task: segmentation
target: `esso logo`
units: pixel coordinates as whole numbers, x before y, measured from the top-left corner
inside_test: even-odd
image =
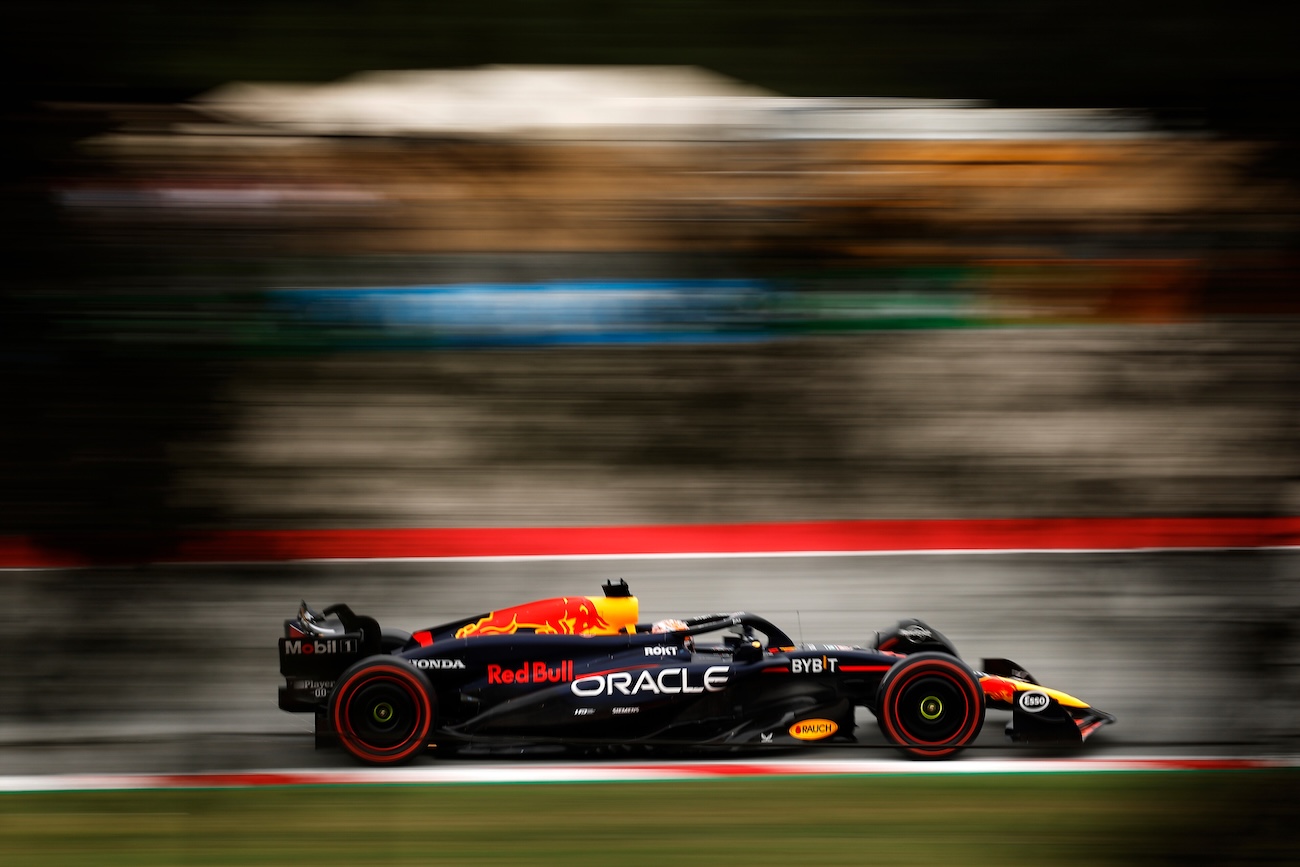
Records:
[[[1050,699],[1046,694],[1036,691],[1028,691],[1020,694],[1018,702],[1021,710],[1030,713],[1038,713],[1046,709],[1050,703]]]

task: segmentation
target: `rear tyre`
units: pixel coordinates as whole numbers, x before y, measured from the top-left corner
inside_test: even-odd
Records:
[[[982,728],[985,715],[984,696],[977,677],[972,670],[957,658],[942,653],[922,653],[909,656],[895,664],[882,681],[877,694],[877,717],[886,738],[908,757],[920,759],[950,758],[975,739]]]
[[[357,760],[368,764],[393,765],[409,761],[424,751],[433,722],[435,708],[431,686],[425,676],[402,661],[390,657],[378,656],[362,660],[345,671],[337,682],[329,704],[329,721],[341,747]]]

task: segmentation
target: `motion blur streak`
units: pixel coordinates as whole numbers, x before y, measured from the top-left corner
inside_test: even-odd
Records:
[[[746,607],[851,644],[902,616],[939,622],[965,653],[1003,656],[998,636],[1014,634],[1036,676],[1073,685],[1122,719],[1088,741],[1097,750],[1173,743],[1212,753],[1294,755],[1300,747],[1300,564],[1294,549],[1300,505],[1300,292],[1300,53],[1294,49],[1300,5],[851,1],[774,4],[722,2],[228,0],[219,4],[10,0],[0,32],[0,408],[0,612],[0,773],[234,770],[321,761],[273,704],[273,636],[298,603],[347,601],[402,629],[481,614],[526,599],[587,593],[623,576],[639,589],[647,620]],[[1094,863],[1239,862],[1288,848],[1296,822],[1274,784],[1189,788],[1157,832],[1136,799],[1109,802],[1052,840],[1115,841]],[[765,808],[763,829],[731,825],[759,860],[818,860]],[[947,781],[918,808],[929,834],[935,803],[989,831],[960,786]],[[123,839],[115,816],[101,839],[56,826],[29,863],[55,863],[65,842]],[[818,828],[830,806],[810,780],[794,816]],[[694,846],[717,839],[711,810],[684,816]],[[872,856],[856,812],[844,825],[854,864]],[[410,813],[414,850],[426,859],[431,815]],[[558,832],[590,850],[591,821],[582,826]],[[177,838],[194,851],[206,841],[187,820]],[[532,817],[553,832],[567,821],[559,809]]]
[[[1300,517],[1292,518],[1208,518],[893,520],[637,527],[528,528],[235,531],[190,534],[178,540],[165,561],[175,563],[245,563],[319,560],[515,558],[674,556],[838,553],[1074,551],[1283,548],[1300,546]],[[53,568],[96,565],[91,560],[39,550],[25,540],[0,538],[0,568]]]
[[[62,146],[32,163],[16,283],[8,293],[6,406],[25,423],[4,430],[4,535],[62,562],[194,559],[194,532],[295,528],[624,526],[910,518],[1275,517],[1296,514],[1295,401],[1300,355],[1286,316],[1296,314],[1293,187],[1276,181],[1276,147],[1257,136],[1210,135],[1134,107],[1016,107],[975,99],[798,96],[698,65],[498,65],[351,73],[327,82],[222,81],[181,96],[112,104],[51,99],[33,124]],[[279,543],[248,541],[257,559]]]
[[[1110,759],[1030,760],[1011,761],[987,760],[957,764],[917,763],[902,765],[897,761],[843,760],[761,762],[747,761],[552,764],[494,765],[485,766],[310,772],[288,771],[154,775],[122,774],[0,777],[0,792],[88,791],[322,786],[609,782],[688,780],[774,776],[778,777],[934,774],[944,775],[1222,771],[1265,770],[1297,767],[1297,761],[1282,759],[1189,758],[1134,758]]]

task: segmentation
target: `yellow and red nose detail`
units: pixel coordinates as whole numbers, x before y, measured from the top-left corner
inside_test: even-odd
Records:
[[[986,675],[980,678],[980,682],[987,699],[1002,704],[1012,704],[1016,691],[1014,683],[1008,679],[991,675]]]
[[[1063,692],[1024,681],[993,675],[983,675],[979,680],[988,700],[997,704],[1010,706],[1014,704],[1015,696],[1018,692],[1040,692],[1057,701],[1061,706],[1076,708],[1090,708],[1088,704]]]

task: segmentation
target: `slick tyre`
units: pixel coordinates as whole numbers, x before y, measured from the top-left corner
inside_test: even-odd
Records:
[[[390,657],[378,656],[364,659],[347,669],[338,680],[329,703],[329,721],[341,747],[359,762],[377,765],[395,765],[409,761],[425,750],[434,719],[435,707],[432,689],[425,675],[402,661]]]
[[[974,672],[957,658],[942,653],[922,653],[909,656],[895,664],[881,682],[877,696],[877,717],[885,737],[908,757],[919,759],[938,759],[951,757],[975,739],[982,728],[985,716],[984,693]]]

